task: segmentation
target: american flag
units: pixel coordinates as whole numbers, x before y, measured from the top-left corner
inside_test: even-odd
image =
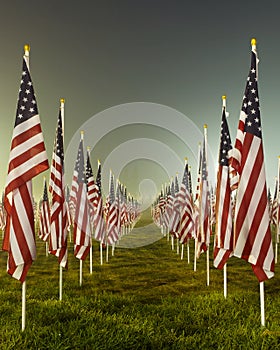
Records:
[[[87,186],[86,182],[85,169],[84,155],[83,146],[83,134],[81,134],[81,139],[79,145],[79,147],[76,164],[75,171],[77,170],[77,191],[76,204],[74,224],[73,234],[74,240],[74,253],[75,257],[81,260],[85,260],[90,250],[91,242],[91,236],[92,236],[90,220],[90,209],[87,191]]]
[[[67,239],[67,215],[65,194],[64,173],[64,152],[63,123],[64,101],[62,98],[58,118],[55,138],[52,159],[50,176],[49,189],[52,198],[51,203],[51,233],[49,237],[49,252],[58,257],[58,261],[61,266],[67,268],[68,262]]]
[[[201,178],[199,192],[199,224],[197,252],[197,257],[199,257],[200,253],[207,250],[210,242],[211,229],[210,220],[210,197],[208,179],[208,170],[206,152],[207,143],[206,140],[206,133],[207,129],[205,124],[204,129],[204,133],[205,133],[204,137],[202,153],[201,162]]]
[[[118,215],[115,200],[114,182],[112,173],[111,175],[110,173],[110,180],[109,193],[107,197],[107,209],[108,207],[106,222],[107,220],[107,243],[111,244],[115,243],[118,239],[118,230],[117,225]]]
[[[77,199],[77,194],[79,185],[78,184],[78,180],[79,162],[80,156],[78,153],[76,160],[73,173],[71,188],[69,198],[69,207],[71,215],[74,221],[76,207]],[[78,152],[81,152],[81,150],[79,146]]]
[[[42,200],[40,208],[39,227],[39,236],[43,241],[47,241],[48,238],[50,233],[50,209],[48,196],[46,179],[44,179],[43,199]]]
[[[165,209],[163,215],[163,223],[166,228],[167,228],[168,232],[169,232],[171,216],[172,216],[173,204],[174,199],[171,192],[172,184],[171,184],[166,191],[167,196],[166,201]]]
[[[193,210],[192,201],[189,189],[189,175],[188,164],[186,160],[186,162],[183,177],[180,189],[179,195],[179,199],[181,203],[181,214],[178,233],[180,241],[183,244],[187,242],[189,238],[193,236],[194,225],[193,220]]]
[[[95,184],[95,180],[94,180],[92,168],[90,158],[90,150],[88,147],[87,151],[86,170],[86,177],[87,189],[88,199],[90,207],[90,215],[91,221],[93,224],[94,220],[94,199],[96,195],[97,190],[97,186]]]
[[[99,161],[95,184],[96,191],[95,192],[95,196],[93,201],[94,207],[94,225],[95,231],[94,235],[95,239],[99,241],[104,244],[106,240],[106,233],[104,217],[103,212],[103,208],[102,187],[102,183],[101,168],[101,164]]]
[[[230,256],[233,250],[232,220],[232,204],[229,171],[229,152],[232,147],[231,144],[231,140],[228,125],[226,118],[226,109],[223,105],[221,128],[219,158],[217,177],[216,202],[216,209],[215,207],[216,215],[215,241],[214,252],[214,266],[219,269],[222,269]]]
[[[274,276],[274,257],[270,227],[267,194],[264,160],[262,137],[261,120],[259,102],[257,76],[257,69],[258,61],[255,42],[252,40],[251,64],[242,105],[234,151],[231,161],[233,166],[239,175],[239,181],[237,191],[236,200],[234,234],[234,255],[251,263],[254,272],[259,281],[261,282]]]
[[[35,233],[34,224],[33,199],[32,192],[32,178],[49,168],[48,161],[43,138],[34,90],[29,70],[29,47],[26,46],[23,59],[22,76],[19,93],[16,116],[12,138],[5,192],[4,202],[7,215],[7,221],[2,249],[8,252],[8,274],[24,283],[28,270],[36,257]]]
[[[174,195],[173,208],[170,223],[170,233],[176,237],[177,238],[179,237],[178,233],[180,218],[180,216],[182,208],[180,200],[180,194],[178,181],[178,177],[177,174],[175,178],[174,189]]]

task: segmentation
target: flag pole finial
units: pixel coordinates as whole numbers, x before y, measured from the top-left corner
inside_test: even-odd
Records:
[[[252,49],[256,49],[256,46],[257,42],[255,38],[253,38],[252,37],[251,42]]]
[[[222,101],[223,107],[226,107],[226,95],[223,95],[222,97]]]
[[[81,130],[80,133],[82,141],[84,138],[84,130]]]
[[[24,46],[24,50],[25,52],[29,52],[30,50],[30,45],[29,44],[25,44]]]
[[[208,125],[207,127],[207,124],[204,124],[204,129],[207,129]]]
[[[64,104],[65,103],[65,99],[63,98],[62,98],[59,100],[61,101],[59,102]]]

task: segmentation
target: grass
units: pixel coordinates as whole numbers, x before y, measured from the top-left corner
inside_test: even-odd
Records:
[[[83,272],[83,285],[79,287],[79,262],[73,255],[73,245],[69,243],[69,270],[63,272],[63,301],[58,301],[58,270],[57,259],[52,256],[45,257],[45,244],[38,240],[37,247],[38,256],[28,273],[27,280],[26,329],[21,333],[21,284],[6,273],[6,253],[0,252],[0,301],[0,349],[147,349],[280,349],[280,287],[277,264],[275,277],[265,283],[265,296],[266,328],[260,327],[259,284],[248,263],[232,257],[228,263],[228,299],[223,298],[223,272],[212,267],[212,252],[210,252],[210,285],[206,287],[206,271],[205,254],[198,259],[197,271],[193,272],[193,241],[190,245],[191,263],[187,264],[187,258],[181,260],[165,237],[150,245],[132,249],[116,248],[114,256],[109,255],[109,262],[100,266],[98,244],[94,242],[93,265],[93,275],[89,273],[89,260],[84,261]],[[144,230],[150,219],[145,217],[136,225]]]

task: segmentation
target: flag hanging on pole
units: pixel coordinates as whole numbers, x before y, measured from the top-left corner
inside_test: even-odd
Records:
[[[252,39],[251,65],[248,77],[241,110],[236,140],[231,159],[231,163],[239,176],[235,208],[234,241],[234,255],[251,263],[254,272],[260,283],[274,276],[274,257],[270,227],[267,194],[262,136],[260,108],[259,103],[257,76],[258,62],[255,39]]]
[[[232,253],[233,249],[232,220],[232,206],[230,182],[229,159],[229,152],[232,148],[230,135],[226,115],[226,104],[225,106],[226,97],[222,96],[223,104],[221,128],[220,143],[217,178],[216,199],[216,205],[215,209],[216,215],[215,240],[214,253],[214,266],[219,269],[222,269]]]
[[[91,242],[91,237],[90,210],[87,189],[85,170],[84,154],[83,145],[83,132],[81,132],[81,138],[80,140],[75,170],[73,171],[77,171],[77,190],[76,203],[74,225],[73,233],[74,241],[74,254],[77,258],[81,260],[85,260],[90,250]]]
[[[115,200],[114,181],[112,173],[110,173],[110,177],[109,192],[107,198],[107,209],[108,207],[106,222],[107,220],[107,243],[111,245],[117,241],[119,237],[118,236],[117,222],[118,218],[117,208],[116,207]]]
[[[193,212],[193,208],[192,201],[189,189],[189,173],[187,159],[186,159],[185,167],[182,181],[179,193],[179,198],[181,205],[181,212],[179,226],[178,234],[181,242],[183,244],[187,243],[189,239],[193,237],[194,232]]]
[[[94,235],[95,239],[99,241],[104,244],[105,244],[106,238],[106,233],[104,217],[103,212],[103,208],[102,187],[101,168],[101,164],[102,163],[98,162],[98,167],[95,184],[95,195],[93,200],[94,210],[94,225],[95,231]]]
[[[22,76],[18,100],[15,123],[12,138],[5,192],[4,202],[7,215],[7,221],[3,243],[3,250],[8,251],[8,274],[24,283],[27,272],[36,257],[36,254],[33,202],[32,189],[32,178],[49,168],[40,121],[34,90],[29,69],[29,46],[26,45],[23,60]]]
[[[67,268],[68,261],[67,242],[67,217],[65,193],[64,172],[64,150],[63,123],[64,103],[64,99],[61,99],[56,131],[51,167],[49,187],[49,191],[52,197],[51,206],[51,233],[49,237],[49,249],[50,253],[58,257],[58,261],[61,267]]]
[[[39,236],[43,241],[47,241],[48,238],[50,233],[50,209],[48,196],[46,179],[44,179],[44,184],[43,197],[42,202],[40,208],[39,227]]]
[[[206,149],[207,147],[207,125],[204,125],[204,136],[202,152],[201,159],[201,178],[199,190],[199,223],[197,252],[197,257],[199,257],[202,251],[207,251],[210,241],[211,230],[210,219],[210,196],[208,180],[208,170]]]

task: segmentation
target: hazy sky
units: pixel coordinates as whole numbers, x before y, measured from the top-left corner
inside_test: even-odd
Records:
[[[92,164],[95,171],[98,158],[104,165],[103,177],[106,184],[110,167],[126,182],[129,190],[136,195],[140,185],[152,192],[157,191],[162,181],[167,181],[170,174],[170,168],[181,175],[184,157],[189,157],[195,179],[197,147],[203,132],[203,124],[208,124],[209,154],[213,154],[213,161],[209,170],[211,176],[215,179],[221,116],[221,96],[226,93],[231,139],[235,140],[240,109],[250,62],[252,36],[256,38],[259,58],[259,90],[268,186],[273,188],[280,151],[279,85],[280,75],[279,21],[280,5],[278,1],[156,1],[150,0],[128,1],[55,1],[15,0],[1,5],[0,19],[1,39],[1,69],[0,94],[1,116],[0,141],[1,148],[0,167],[0,188],[4,188],[21,71],[24,44],[30,44],[30,70],[37,98],[38,107],[48,153],[51,158],[60,98],[65,98],[65,126],[66,178],[70,184],[78,145],[75,138],[82,127],[86,126],[86,146],[93,148],[91,154]],[[34,182],[35,195],[40,196],[42,191],[42,176]],[[114,163],[105,165],[117,157],[118,170],[114,170]],[[167,114],[162,121],[157,113],[161,110]],[[95,121],[98,128],[93,132]],[[132,112],[135,107],[137,116]]]

